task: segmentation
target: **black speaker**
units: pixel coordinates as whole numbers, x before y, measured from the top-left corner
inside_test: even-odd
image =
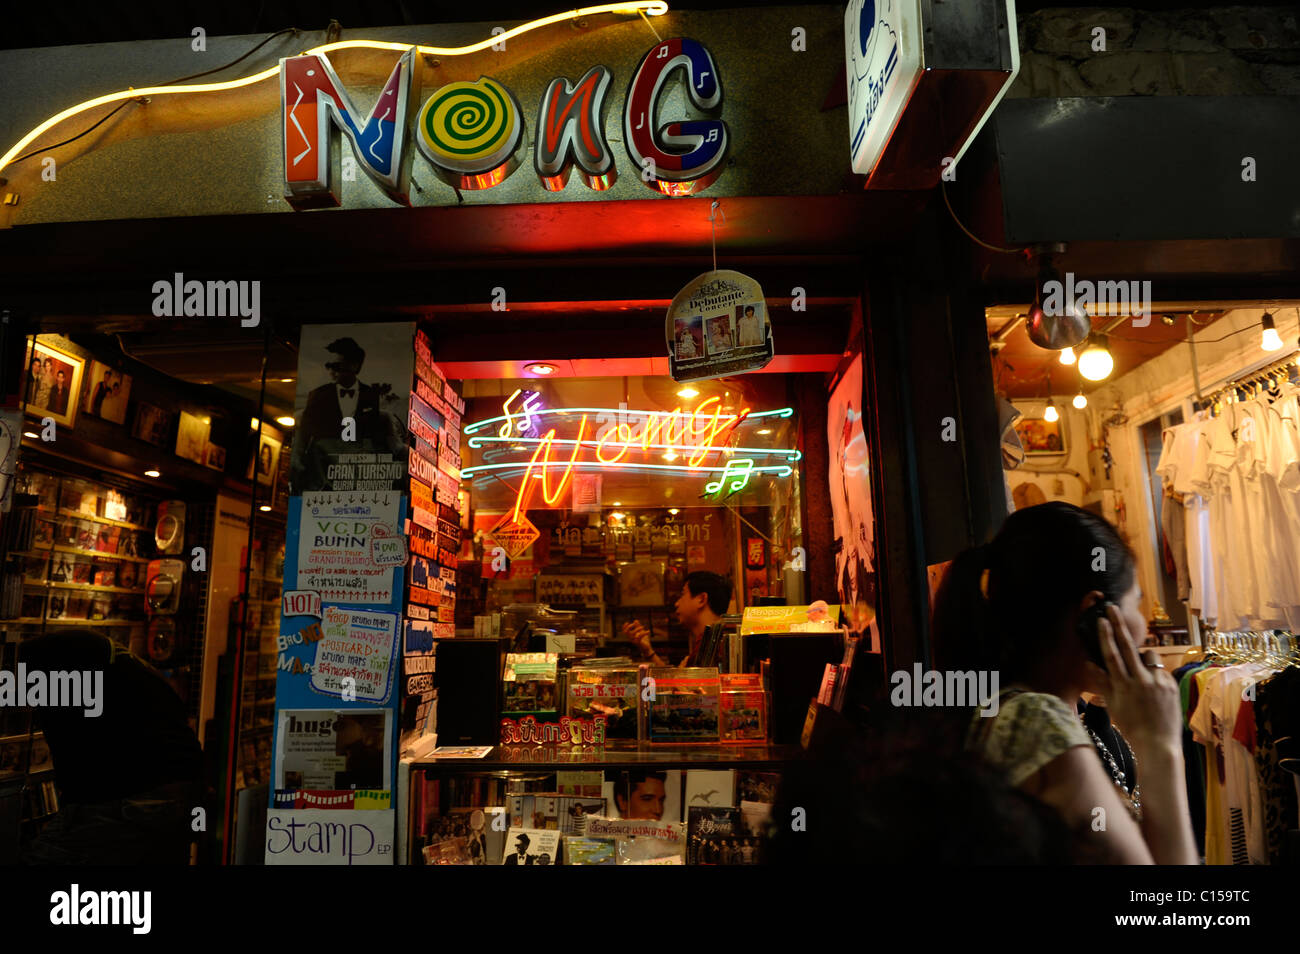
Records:
[[[498,639],[455,638],[435,640],[435,682],[437,690],[436,732],[439,745],[496,745],[500,737],[500,713],[499,692],[503,661],[501,643]]]
[[[843,635],[839,632],[826,633],[772,634],[768,636],[767,655],[770,661],[771,711],[769,715],[773,742],[777,744],[799,744],[809,704],[817,695],[827,664],[839,664],[843,658]]]

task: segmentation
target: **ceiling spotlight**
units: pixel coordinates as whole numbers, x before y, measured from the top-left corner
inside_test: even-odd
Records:
[[[677,396],[686,399],[697,397],[700,392],[690,385],[686,385],[677,392]]]
[[[1261,345],[1262,349],[1269,352],[1279,350],[1283,347],[1283,343],[1276,329],[1273,316],[1267,312],[1263,315],[1262,322],[1263,327]]]
[[[669,461],[674,461],[678,458],[678,454],[672,450],[668,450],[663,454],[663,459]]]
[[[755,432],[759,435],[769,435],[773,432],[771,428],[762,428]]]
[[[39,439],[39,435],[37,433],[30,431],[23,432],[23,436],[32,439]]]
[[[1089,337],[1087,346],[1079,356],[1078,361],[1079,372],[1085,379],[1093,381],[1103,380],[1111,374],[1114,365],[1113,360],[1108,348],[1108,338],[1102,334],[1094,334]]]
[[[542,362],[536,362],[525,365],[525,371],[540,376],[548,376],[554,374],[557,370],[554,365]]]
[[[259,511],[264,512],[269,512],[273,509],[269,504],[264,504],[259,506]]]
[[[277,423],[287,428],[292,428],[295,424],[295,419],[291,416],[286,415],[284,416],[280,416],[275,419]]]
[[[144,476],[152,478],[159,478],[161,475],[158,470],[151,469],[144,472]]]
[[[671,515],[676,515],[680,512],[678,508],[670,508],[667,512]]]
[[[1056,422],[1059,418],[1059,413],[1054,403],[1049,398],[1044,414],[1044,419],[1049,422]]]
[[[281,383],[292,383],[294,380],[294,378],[289,378],[288,377],[279,379]]]
[[[617,507],[621,506],[621,502],[615,501],[614,501],[612,506]]]
[[[1059,360],[1060,364],[1068,366],[1075,364],[1076,356],[1073,347],[1061,349],[1059,356]]]
[[[1073,407],[1080,410],[1086,408],[1088,402],[1086,396],[1080,391],[1072,400]]]

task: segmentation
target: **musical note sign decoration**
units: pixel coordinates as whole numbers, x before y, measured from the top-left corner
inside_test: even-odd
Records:
[[[747,486],[755,465],[752,459],[745,458],[728,460],[719,479],[707,483],[702,498],[709,497],[716,499],[722,499],[742,490]]]
[[[667,312],[665,332],[671,376],[678,382],[696,381],[739,374],[763,368],[773,359],[774,351],[770,322],[761,286],[752,278],[736,271],[720,270],[699,275],[684,287],[673,300]]]

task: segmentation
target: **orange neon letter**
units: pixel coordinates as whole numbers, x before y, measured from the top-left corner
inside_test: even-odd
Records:
[[[595,452],[596,459],[603,464],[614,464],[620,461],[628,452],[631,435],[631,428],[623,422],[606,431],[604,435],[597,440]],[[605,442],[610,440],[611,435],[616,435],[614,441],[622,444],[622,449],[614,459],[606,459],[602,452]],[[628,431],[626,437],[622,436],[624,431]]]
[[[585,414],[581,418],[579,431],[570,460],[566,465],[557,487],[552,492],[549,478],[550,452],[555,436],[554,427],[543,437],[524,474],[523,483],[518,493],[514,513],[514,520],[518,522],[521,512],[525,507],[526,501],[531,495],[531,482],[533,469],[538,463],[538,458],[542,456],[541,471],[543,498],[548,505],[553,506],[557,503],[571,476],[573,467],[581,451],[587,418]]]

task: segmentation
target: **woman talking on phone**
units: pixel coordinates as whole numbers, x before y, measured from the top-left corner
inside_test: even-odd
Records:
[[[936,597],[933,628],[944,668],[996,671],[1001,689],[995,714],[962,720],[967,746],[1014,785],[1058,811],[1072,833],[1076,859],[1115,864],[1196,864],[1200,861],[1194,840],[1185,786],[1178,687],[1153,652],[1140,656],[1137,648],[1146,631],[1133,554],[1111,525],[1099,517],[1061,501],[1013,512],[991,543],[964,552],[953,562]],[[1116,731],[1095,732],[1096,722],[1085,725],[1076,708],[1085,694],[1103,702]]]

